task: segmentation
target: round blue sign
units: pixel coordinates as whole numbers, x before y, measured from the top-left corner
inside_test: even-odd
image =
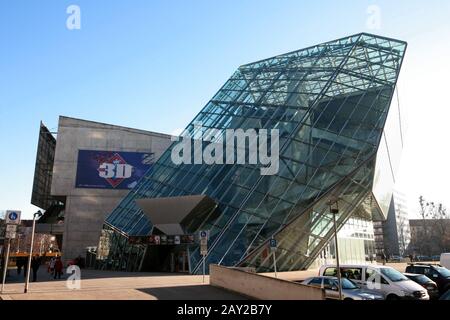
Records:
[[[8,216],[9,220],[14,221],[18,219],[18,214],[15,212],[10,212]]]
[[[277,240],[275,239],[271,239],[270,242],[270,247],[272,248],[276,248],[277,246]]]

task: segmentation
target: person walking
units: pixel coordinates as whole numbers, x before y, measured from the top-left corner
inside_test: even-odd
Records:
[[[37,274],[41,264],[40,258],[35,256],[32,259],[31,263],[31,267],[33,272],[33,282],[36,282],[37,280]]]
[[[54,273],[54,278],[55,280],[58,276],[58,279],[61,279],[61,277],[63,270],[63,264],[61,260],[61,257],[57,257],[56,262],[55,260]]]
[[[52,257],[49,263],[49,266],[48,271],[52,277],[53,276],[54,276],[55,267],[56,259],[55,257]]]
[[[20,257],[18,257],[16,261],[17,270],[17,274],[20,275],[23,267],[24,267],[24,262],[22,258]]]

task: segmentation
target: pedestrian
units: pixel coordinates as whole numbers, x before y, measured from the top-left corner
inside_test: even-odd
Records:
[[[36,282],[37,280],[37,275],[41,262],[40,258],[35,256],[32,259],[31,263],[31,267],[33,272],[33,282]]]
[[[55,267],[56,259],[55,257],[52,257],[49,263],[49,266],[48,271],[52,277],[53,275],[54,277],[54,271]]]
[[[387,264],[386,263],[386,256],[384,252],[382,252],[381,256],[383,265]]]
[[[61,277],[63,270],[63,264],[61,260],[61,257],[57,257],[55,262],[54,271],[54,278],[55,280],[58,276],[58,279],[61,279]]]
[[[20,275],[23,267],[24,267],[23,260],[21,257],[18,257],[16,261],[17,270],[17,274]]]
[[[413,255],[411,254],[410,253],[409,258],[411,263],[413,263],[414,259]]]

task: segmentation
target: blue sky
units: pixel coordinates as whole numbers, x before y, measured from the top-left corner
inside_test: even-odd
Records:
[[[43,121],[51,129],[56,130],[59,115],[63,115],[168,133],[184,127],[215,93],[239,65],[363,31],[375,33],[408,41],[409,49],[399,85],[401,100],[409,114],[409,131],[398,186],[409,197],[411,207],[415,208],[418,194],[450,206],[447,195],[449,175],[445,170],[448,166],[448,151],[438,149],[442,140],[449,137],[446,129],[449,115],[445,83],[449,69],[448,56],[450,33],[450,2],[444,1],[274,1],[249,0],[237,1],[151,1],[147,0],[117,1],[90,0],[54,1],[0,0],[0,122],[0,209],[20,209],[28,218],[35,209],[30,204],[39,122]],[[81,10],[81,30],[66,29],[67,6],[77,4]],[[372,30],[367,25],[368,16],[367,9],[371,4],[380,7],[380,29]]]

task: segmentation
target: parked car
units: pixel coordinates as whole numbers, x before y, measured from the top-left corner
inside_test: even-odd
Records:
[[[393,255],[390,260],[390,261],[395,262],[402,262],[403,260],[403,258],[401,256],[397,255]]]
[[[432,261],[432,258],[429,256],[420,255],[416,257],[416,261],[422,262],[431,261]]]
[[[378,293],[368,290],[362,289],[353,282],[343,277],[342,282],[342,295],[344,300],[384,300],[384,296]],[[334,277],[314,277],[304,280],[302,284],[313,286],[321,288],[325,290],[325,294],[327,299],[339,299],[339,295],[338,278]]]
[[[450,270],[441,266],[437,264],[432,264],[412,263],[414,264],[409,264],[406,268],[405,272],[409,273],[422,274],[427,276],[437,284],[440,294],[444,293],[450,289]]]
[[[435,255],[431,257],[431,261],[435,261],[439,262],[440,261],[440,257],[442,256],[439,255]]]
[[[442,253],[440,257],[440,265],[448,269],[450,269],[450,253]]]
[[[359,285],[364,289],[374,290],[381,294],[388,300],[406,299],[423,300],[429,300],[429,296],[427,290],[420,285],[408,278],[398,271],[388,266],[372,265],[341,265],[341,275]],[[319,276],[337,276],[337,268],[333,265],[323,265],[319,272]]]
[[[435,299],[439,298],[439,292],[438,287],[436,283],[426,276],[422,274],[404,273],[405,276],[411,280],[417,283],[423,287],[427,290],[430,297],[430,299]]]

